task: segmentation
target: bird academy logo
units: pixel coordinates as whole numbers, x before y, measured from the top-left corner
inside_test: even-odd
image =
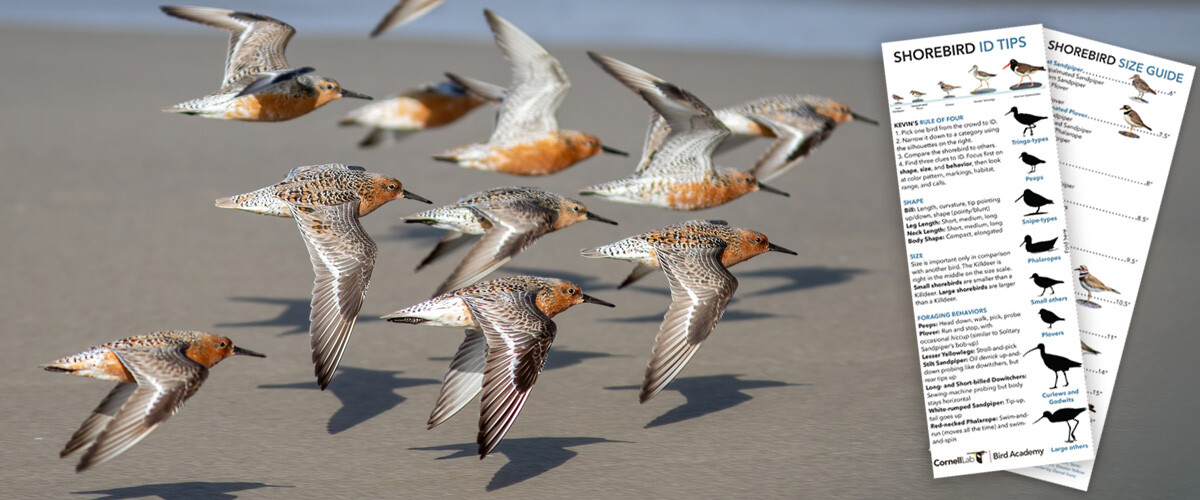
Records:
[[[936,459],[933,460],[933,465],[936,467],[965,464],[983,464],[988,455],[986,450],[980,450],[982,451],[969,452],[962,456],[956,457],[950,460]]]

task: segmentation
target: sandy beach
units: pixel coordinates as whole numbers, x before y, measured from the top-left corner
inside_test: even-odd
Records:
[[[360,150],[354,145],[367,131],[335,124],[362,101],[338,101],[296,120],[274,124],[225,122],[161,113],[160,109],[216,89],[225,36],[124,34],[6,28],[0,32],[0,65],[7,95],[0,127],[3,179],[0,183],[0,319],[0,395],[0,498],[647,498],[1006,498],[1083,496],[1079,492],[1006,472],[932,480],[881,63],[876,59],[815,59],[551,46],[574,83],[559,114],[560,127],[589,131],[635,158],[601,155],[548,178],[516,178],[433,162],[428,155],[488,137],[493,113],[485,108],[447,128],[415,134],[390,149]],[[425,299],[455,266],[461,253],[414,274],[413,269],[442,233],[399,220],[427,205],[399,199],[362,219],[380,249],[370,289],[338,374],[327,392],[316,390],[308,343],[308,307],[313,277],[306,250],[292,221],[215,208],[212,200],[273,184],[295,166],[341,161],[399,177],[410,191],[445,205],[468,193],[501,185],[532,185],[570,196],[584,186],[628,175],[640,150],[649,107],[586,59],[586,49],[619,58],[682,85],[715,107],[782,92],[825,94],[884,124],[845,123],[808,161],[772,183],[792,198],[757,192],[718,208],[687,214],[580,198],[592,211],[620,222],[620,227],[586,222],[547,236],[501,271],[569,278],[617,309],[581,305],[556,318],[559,333],[546,368],[516,424],[494,454],[481,462],[475,453],[477,405],[430,432],[424,425],[462,331],[385,323],[375,318]],[[1192,449],[1197,449],[1197,315],[1189,285],[1200,282],[1200,269],[1190,263],[1200,245],[1195,216],[1200,210],[1200,114],[1193,98],[1178,148],[1088,499],[1185,496],[1200,490]],[[580,258],[577,250],[699,216],[757,229],[799,256],[769,253],[733,268],[741,284],[720,326],[676,381],[652,401],[639,406],[636,389],[668,299],[665,279],[655,275],[628,289],[615,290],[630,264]],[[59,449],[110,388],[111,384],[43,372],[38,365],[110,340],[171,328],[223,334],[270,357],[226,359],[182,411],[127,453],[82,475],[74,472],[75,457],[59,460]],[[507,65],[493,45],[298,38],[287,49],[290,63],[314,67],[351,89],[381,98],[452,71],[504,85],[510,79]],[[748,166],[768,143],[761,141],[719,158],[728,166]]]

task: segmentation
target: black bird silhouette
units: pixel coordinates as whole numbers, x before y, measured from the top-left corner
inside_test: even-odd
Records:
[[[1031,155],[1026,152],[1022,152],[1019,157],[1025,164],[1031,167],[1031,170],[1027,173],[1034,173],[1037,165],[1045,163],[1045,161],[1035,156]]]
[[[1042,292],[1039,297],[1043,296],[1046,290],[1049,289],[1053,295],[1054,293],[1053,286],[1064,283],[1063,281],[1041,276],[1035,273],[1029,278],[1033,279],[1034,284],[1042,288]]]
[[[1032,213],[1026,214],[1024,216],[1040,215],[1045,213],[1040,211],[1041,207],[1048,204],[1053,204],[1053,201],[1029,189],[1025,189],[1022,195],[1015,200],[1015,202],[1023,199],[1026,205],[1036,209],[1036,211]]]
[[[1026,352],[1024,356],[1036,350],[1040,351],[1040,355],[1045,366],[1055,372],[1056,379],[1055,384],[1051,389],[1058,389],[1057,381],[1059,372],[1063,372],[1064,383],[1064,387],[1069,387],[1069,382],[1067,375],[1067,371],[1072,368],[1081,367],[1081,363],[1064,357],[1046,353],[1044,344],[1039,343],[1036,347]]]
[[[1046,252],[1052,250],[1057,240],[1057,237],[1052,239],[1034,243],[1030,235],[1025,235],[1023,242],[1020,246],[1024,246],[1029,253],[1037,253]]]
[[[1053,312],[1043,308],[1039,312],[1040,317],[1043,321],[1047,323],[1047,328],[1051,328],[1055,322],[1060,321],[1065,321],[1065,319],[1058,316]]]
[[[1088,409],[1084,408],[1061,408],[1052,413],[1049,411],[1044,411],[1042,416],[1033,423],[1036,423],[1044,418],[1052,422],[1067,422],[1069,432],[1067,443],[1075,442],[1074,430],[1078,428],[1079,422],[1076,417]],[[1072,421],[1076,423],[1073,427],[1071,424]]]
[[[1018,108],[1014,106],[1004,115],[1013,114],[1015,119],[1021,124],[1027,127],[1023,130],[1022,137],[1027,132],[1032,135],[1037,122],[1046,118],[1047,117],[1018,112]]]

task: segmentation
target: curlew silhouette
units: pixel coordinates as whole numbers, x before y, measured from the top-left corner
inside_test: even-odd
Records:
[[[1036,128],[1036,122],[1044,119],[1047,117],[1018,112],[1018,108],[1014,106],[1004,115],[1013,114],[1015,120],[1025,126],[1022,135],[1023,137],[1027,131],[1031,135],[1033,135],[1033,129]]]
[[[1059,372],[1062,372],[1064,380],[1064,387],[1069,387],[1069,381],[1067,378],[1067,371],[1072,368],[1081,367],[1082,363],[1060,356],[1046,353],[1044,344],[1040,343],[1035,347],[1026,352],[1023,356],[1027,355],[1035,350],[1040,351],[1041,358],[1046,367],[1054,371],[1056,379],[1055,384],[1051,389],[1058,388],[1057,381]]]
[[[1053,286],[1064,283],[1063,281],[1047,277],[1041,276],[1035,273],[1029,277],[1033,280],[1034,284],[1042,288],[1042,292],[1039,297],[1043,296],[1046,290],[1049,289],[1053,295],[1054,293]]]
[[[1055,322],[1060,321],[1065,321],[1065,319],[1058,316],[1053,312],[1043,308],[1038,313],[1040,317],[1043,321],[1047,323],[1047,328],[1051,328]]]
[[[1049,411],[1044,411],[1042,416],[1033,423],[1036,423],[1044,418],[1052,422],[1066,422],[1069,430],[1067,443],[1075,442],[1074,430],[1078,428],[1079,422],[1077,418],[1079,414],[1087,410],[1086,408],[1060,408],[1052,413]],[[1071,425],[1071,421],[1075,422],[1074,426]]]
[[[1025,216],[1041,215],[1045,213],[1040,211],[1042,206],[1050,204],[1053,204],[1053,201],[1029,189],[1025,189],[1022,195],[1013,202],[1024,200],[1026,205],[1036,209],[1034,213],[1023,214]]]

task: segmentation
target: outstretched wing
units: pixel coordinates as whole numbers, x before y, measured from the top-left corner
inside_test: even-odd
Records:
[[[481,458],[489,454],[508,431],[520,412],[545,363],[546,355],[556,334],[556,324],[535,305],[536,291],[523,291],[463,297],[483,329],[487,341],[488,351],[483,376],[483,394],[477,441]]]
[[[496,127],[489,141],[493,144],[512,144],[540,138],[557,129],[556,112],[571,86],[566,74],[558,60],[552,56],[538,43],[511,23],[489,10],[485,10],[485,16],[493,32],[496,43],[509,61],[513,72],[513,80],[498,111]]]
[[[222,29],[231,33],[224,77],[222,83],[222,89],[228,89],[245,77],[264,72],[284,70],[289,67],[284,55],[286,46],[296,31],[293,27],[277,19],[257,14],[205,7],[185,6],[162,6],[162,11],[168,15]]]
[[[660,392],[683,368],[716,326],[737,287],[737,280],[722,264],[720,258],[725,246],[723,240],[710,246],[700,247],[657,247],[659,263],[669,282],[672,300],[656,338],[641,390],[640,401],[644,402]]]
[[[427,428],[432,429],[457,413],[481,391],[487,351],[486,337],[482,331],[474,329],[467,329],[465,337],[458,349],[444,378],[438,399],[427,423]]]
[[[514,205],[507,206],[503,211],[482,207],[476,207],[493,225],[473,246],[460,264],[434,294],[436,296],[475,283],[507,262],[518,253],[529,247],[538,238],[545,234],[550,225],[553,214],[532,202],[521,201]],[[528,210],[522,208],[528,204]]]
[[[444,3],[444,0],[400,0],[380,21],[370,34],[371,39],[376,37],[388,30],[402,26],[411,22],[421,17]]]
[[[376,245],[365,232],[357,217],[358,203],[354,201],[331,206],[292,205],[292,212],[308,249],[315,276],[310,315],[310,341],[317,379],[322,390],[328,385],[340,361],[354,325],[369,283],[376,255]]]

